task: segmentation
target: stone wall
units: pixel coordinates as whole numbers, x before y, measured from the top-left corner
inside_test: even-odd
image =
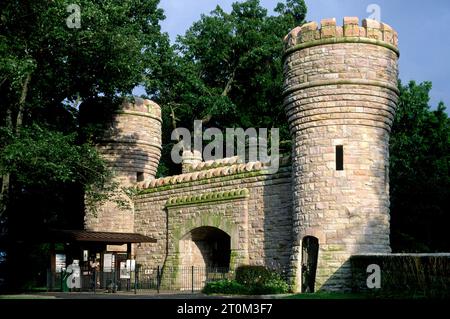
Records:
[[[286,54],[284,63],[285,83],[285,105],[294,142],[293,164],[294,236],[292,265],[293,277],[297,291],[301,286],[301,243],[304,236],[315,236],[319,241],[319,254],[316,284],[316,289],[337,290],[350,289],[351,273],[348,259],[352,254],[374,252],[390,252],[389,239],[389,183],[388,179],[389,151],[389,136],[398,97],[397,82],[397,35],[388,25],[365,19],[360,27],[357,18],[344,18],[344,27],[337,26],[334,19],[322,20],[320,29],[314,21],[291,31],[285,39]],[[343,146],[343,170],[337,167],[337,146]]]
[[[214,227],[223,231],[231,237],[231,267],[243,264],[257,264],[287,266],[289,262],[292,238],[292,218],[291,175],[289,166],[284,166],[275,174],[268,174],[263,165],[259,163],[237,164],[215,168],[207,168],[215,165],[202,164],[203,170],[156,180],[140,184],[140,193],[135,199],[135,231],[155,238],[159,241],[155,244],[142,244],[136,251],[137,263],[149,266],[161,265],[175,267],[180,264],[180,242],[194,229],[205,226]]]

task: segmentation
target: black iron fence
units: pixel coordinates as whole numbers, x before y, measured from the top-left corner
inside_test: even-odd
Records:
[[[207,282],[225,279],[230,279],[234,278],[234,271],[227,268],[186,266],[178,267],[159,267],[151,268],[137,267],[136,269],[127,271],[110,271],[110,272],[79,269],[69,272],[64,271],[58,272],[53,272],[49,270],[47,273],[47,289],[50,291],[89,291],[93,292],[100,291],[112,292],[123,291],[135,292],[149,290],[158,291],[162,290],[173,291],[197,292],[203,289]]]

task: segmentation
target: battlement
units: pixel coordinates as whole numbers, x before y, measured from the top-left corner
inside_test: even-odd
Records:
[[[148,116],[158,120],[161,122],[161,110],[160,106],[156,103],[148,99],[144,99],[136,97],[134,97],[134,102],[124,101],[121,109],[118,113],[134,114],[135,115]]]
[[[335,18],[322,19],[319,26],[317,22],[310,22],[295,28],[287,34],[284,40],[286,54],[301,49],[318,45],[338,43],[369,43],[384,46],[391,49],[399,55],[398,46],[398,36],[396,31],[387,24],[370,19],[364,19],[360,27],[358,17],[344,17],[343,22],[343,26],[337,26]]]

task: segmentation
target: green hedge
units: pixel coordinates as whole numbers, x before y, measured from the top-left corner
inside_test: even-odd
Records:
[[[246,285],[253,285],[263,283],[271,279],[276,272],[271,271],[263,266],[241,266],[236,269],[236,282]]]
[[[289,286],[278,271],[271,270],[263,266],[241,266],[236,269],[236,280],[223,280],[207,283],[203,291],[204,293],[209,294],[215,293],[222,294],[243,294],[250,295],[273,294],[289,293]]]
[[[357,292],[362,291],[369,291],[366,281],[368,277],[367,267],[372,264],[376,264],[380,266],[381,276],[381,289],[373,289],[370,291],[388,295],[423,296],[433,298],[446,298],[450,297],[450,254],[443,255],[407,254],[392,254],[390,255],[363,255],[351,257],[352,277],[353,290]]]

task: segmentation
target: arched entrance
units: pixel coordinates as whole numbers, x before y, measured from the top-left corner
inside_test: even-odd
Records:
[[[228,268],[230,265],[231,239],[228,234],[216,227],[202,226],[189,231],[180,241],[180,260],[181,266],[190,266],[212,268]]]

